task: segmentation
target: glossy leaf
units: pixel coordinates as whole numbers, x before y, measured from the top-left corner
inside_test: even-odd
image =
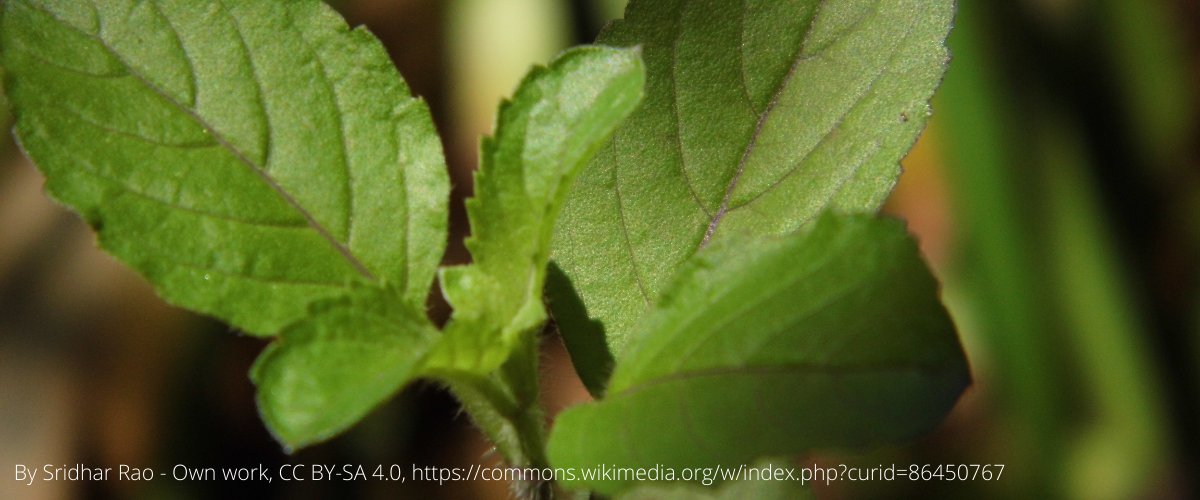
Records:
[[[937,286],[900,222],[863,216],[848,217],[826,214],[810,229],[783,238],[751,239],[728,238],[703,251],[687,263],[657,301],[657,306],[617,359],[617,366],[605,400],[568,409],[558,417],[548,449],[553,467],[589,468],[601,464],[618,464],[622,467],[737,467],[761,456],[800,454],[817,447],[869,446],[908,440],[938,425],[971,379],[954,327],[937,296]],[[628,485],[617,480],[569,484],[611,494]]]
[[[305,315],[308,302],[344,293],[349,282],[386,283],[402,292],[404,302],[417,309],[423,305],[444,247],[448,182],[441,148],[425,103],[412,97],[379,42],[363,28],[354,30],[319,0],[15,0],[4,2],[0,36],[7,91],[17,120],[15,130],[22,147],[47,177],[48,194],[79,212],[97,230],[101,247],[142,274],[169,302],[219,317],[254,335],[270,335]]]
[[[599,38],[599,44],[642,47],[648,71],[645,103],[614,135],[580,177],[565,206],[555,234],[553,257],[585,307],[554,311],[577,367],[606,367],[605,354],[579,346],[596,343],[573,332],[587,332],[586,319],[570,310],[581,309],[603,324],[609,347],[618,352],[653,301],[682,264],[706,244],[737,236],[783,235],[801,229],[825,208],[870,212],[878,208],[897,180],[900,159],[908,152],[930,113],[928,102],[946,67],[948,55],[943,43],[952,22],[952,0],[633,0],[623,20],[612,23]],[[601,393],[608,373],[584,370],[579,374],[595,395]],[[572,303],[560,287],[553,287],[550,303]]]
[[[500,104],[495,135],[482,141],[480,170],[475,175],[476,196],[466,202],[472,233],[466,243],[474,261],[471,265],[443,269],[441,276],[443,291],[455,310],[446,330],[446,341],[438,344],[427,363],[431,370],[461,370],[486,375],[506,360],[523,335],[537,330],[546,319],[542,296],[553,224],[575,176],[614,129],[640,102],[644,77],[643,67],[637,50],[585,47],[569,50],[552,61],[547,68],[535,68],[522,82],[511,100]]]

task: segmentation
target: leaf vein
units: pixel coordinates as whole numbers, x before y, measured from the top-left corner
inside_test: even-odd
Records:
[[[813,148],[808,151],[788,172],[748,200],[729,209],[736,210],[751,204],[758,199],[781,184],[807,162],[811,155],[835,135],[834,132],[841,128],[846,118],[855,111],[864,98],[871,94],[880,80],[887,75],[895,59],[901,52],[900,48],[905,44],[915,28],[911,23],[900,42],[894,45],[895,49],[881,69],[851,106],[839,117]],[[826,200],[827,204],[854,175],[850,175],[838,187]],[[805,60],[819,57],[821,53],[801,59]],[[862,166],[859,163],[851,173],[856,172]],[[815,214],[805,219],[810,221]]]
[[[48,60],[33,52],[24,49],[17,44],[14,44],[16,49],[24,53],[29,57],[45,65],[55,69],[87,77],[102,79],[116,79],[129,77],[133,76],[127,72],[122,74],[99,74],[91,73],[75,68],[60,65],[52,61]]]
[[[66,27],[100,43],[105,49],[125,66],[131,75],[168,102],[176,106],[187,114],[207,131],[240,162],[244,164],[257,174],[275,191],[308,221],[308,225],[330,244],[361,274],[370,281],[377,280],[364,265],[342,244],[338,241],[296,200],[261,167],[248,158],[241,150],[235,147],[193,109],[177,101],[139,72],[127,61],[100,35],[88,33],[65,21],[43,7],[30,4],[31,8],[37,9],[50,16]],[[249,48],[242,34],[240,25],[222,0],[215,0],[235,27],[243,50],[250,62],[253,80],[260,96],[260,107],[265,119],[269,119],[265,104],[261,101],[262,93]],[[268,142],[264,164],[269,162],[270,146],[270,133],[267,137]],[[89,0],[92,8],[98,12],[93,0]],[[103,25],[99,31],[103,34]]]
[[[644,301],[648,306],[651,302],[645,288],[638,267],[636,255],[632,246],[626,221],[626,216],[620,189],[619,178],[617,174],[619,167],[619,163],[614,159],[613,181],[614,191],[617,201],[619,218],[624,242],[630,256],[630,263],[635,280],[641,295]],[[610,143],[612,148],[616,150],[616,137]]]
[[[757,109],[751,95],[747,78],[747,74],[745,48],[746,43],[745,38],[746,33],[745,24],[747,17],[749,17],[749,6],[746,0],[742,0],[741,18],[739,20],[739,33],[738,56],[741,63],[739,72],[741,79],[741,83],[743,94],[748,106],[755,115],[763,113]]]
[[[289,229],[299,229],[307,226],[307,224],[287,223],[276,223],[261,221],[252,221],[205,211],[182,205],[155,197],[142,191],[122,180],[105,174],[97,170],[82,165],[81,169],[89,174],[114,184],[129,194],[179,210],[188,212],[205,217],[220,219],[253,226]]]
[[[683,124],[679,107],[678,79],[672,70],[670,78],[672,88],[671,101],[676,133],[674,140],[680,160],[680,170],[690,194],[693,199],[707,217],[712,217],[711,213],[698,195],[688,173],[687,160],[682,142]],[[672,43],[671,64],[672,69],[677,69],[678,52],[679,40],[682,36],[683,31],[681,27],[684,10],[690,5],[689,1],[680,9],[680,13],[675,23],[675,38]]]
[[[346,177],[347,210],[346,221],[346,233],[347,245],[352,240],[355,203],[353,175],[349,159],[349,150],[345,128],[345,122],[341,98],[337,91],[336,86],[329,74],[328,70],[318,51],[306,37],[300,36],[313,52],[312,57],[319,68],[324,86],[328,89],[334,100],[334,105],[337,110],[336,115],[338,126],[338,143],[341,147],[340,158]]]
[[[173,265],[180,267],[199,270],[210,273],[228,277],[270,284],[310,286],[316,286],[332,288],[336,290],[344,290],[343,284],[326,282],[300,280],[292,279],[280,279],[249,275],[245,275],[183,262],[168,259],[167,260]]]
[[[109,133],[139,140],[151,144],[162,147],[176,149],[202,149],[221,146],[218,142],[214,141],[210,142],[182,143],[177,144],[169,143],[147,137],[137,133],[120,130],[97,122],[75,110],[56,102],[46,102],[47,106],[61,111],[68,114],[89,125]]]
[[[710,240],[727,211],[729,202],[748,161],[756,146],[757,142],[768,119],[777,105],[782,95],[789,85],[798,67],[805,58],[797,57],[765,110],[761,114],[747,147],[727,188],[717,213],[712,219],[697,250],[704,248]],[[817,22],[815,16],[813,23]]]
[[[178,107],[190,116],[207,131],[226,149],[242,163],[249,167],[308,221],[309,226],[325,239],[330,244],[361,274],[369,280],[377,280],[356,257],[317,221],[313,215],[306,209],[269,175],[265,168],[258,165],[251,160],[239,149],[235,147],[220,133],[194,110],[174,99],[140,73],[100,36],[89,34],[67,23],[39,6],[34,6],[50,15],[69,28],[97,41],[126,67],[133,76],[168,102]],[[235,28],[243,50],[250,62],[252,77],[259,94],[261,110],[270,131],[269,114],[262,100],[262,91],[251,53],[236,19],[223,0],[214,0],[220,6]],[[271,133],[267,133],[266,157],[263,164],[269,163]]]
[[[184,54],[184,59],[188,66],[189,91],[190,91],[188,106],[195,106],[198,98],[198,83],[193,62],[188,52],[178,31],[172,23],[169,17],[165,15],[159,7],[157,0],[154,0],[150,2],[155,11],[165,21],[177,43]]]
[[[811,56],[804,56],[804,49],[811,39],[813,30],[820,17],[819,11],[812,21],[802,43],[802,49],[793,63],[784,80],[761,115],[759,121],[735,173],[728,187],[717,215],[712,220],[700,245],[700,249],[706,246],[723,218],[731,210],[729,203],[767,121],[778,104],[784,92],[788,87],[798,68],[803,62],[820,56],[837,43],[832,43]],[[861,101],[861,97],[839,117],[818,143],[789,171],[761,192],[757,193],[749,200],[731,209],[737,209],[754,201],[792,175],[809,157],[817,149],[826,142]],[[887,62],[862,95],[867,95],[873,90],[876,83],[886,71],[900,51],[898,47],[892,54]],[[846,31],[851,31],[862,23],[869,16],[865,14],[858,19]],[[902,42],[894,47],[901,46],[914,29],[910,24]],[[877,13],[878,3],[874,3],[870,12]]]

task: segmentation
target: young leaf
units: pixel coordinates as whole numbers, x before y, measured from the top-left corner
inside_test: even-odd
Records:
[[[609,346],[617,353],[671,275],[705,244],[736,235],[784,235],[804,226],[826,207],[869,212],[876,210],[897,180],[899,163],[923,128],[930,110],[928,102],[945,69],[948,55],[943,45],[953,14],[953,0],[633,0],[623,20],[612,23],[598,41],[613,46],[642,45],[648,73],[645,104],[623,124],[579,178],[565,206],[555,234],[553,258],[575,288],[590,316],[604,325]],[[550,288],[552,307],[577,366],[606,366],[602,355],[576,346],[590,342],[573,336],[586,319],[558,309],[562,287]],[[602,391],[607,372],[579,373],[594,394]]]
[[[7,71],[6,89],[16,117],[16,136],[27,154],[47,176],[48,194],[79,212],[97,230],[101,247],[142,274],[169,302],[216,316],[254,335],[270,335],[306,314],[306,305],[314,299],[339,295],[352,282],[387,283],[402,291],[404,301],[418,310],[424,302],[444,245],[448,186],[440,145],[424,102],[413,98],[378,41],[363,29],[352,30],[320,0],[13,0],[4,2],[0,31],[0,59]]]
[[[557,418],[548,449],[553,467],[591,468],[599,464],[618,464],[622,467],[737,467],[761,456],[798,454],[821,446],[863,446],[907,440],[938,425],[971,379],[953,324],[937,298],[937,287],[900,222],[863,216],[821,215],[812,229],[781,238],[749,240],[729,238],[695,255],[666,288],[655,309],[621,354],[605,400],[568,409]],[[628,484],[617,481],[588,481],[566,486],[592,488],[610,495]]]
[[[285,328],[260,356],[250,374],[258,389],[257,398],[261,415],[276,438],[289,449],[295,449],[330,438],[357,422],[379,404],[389,399],[411,379],[419,362],[439,335],[422,310],[405,303],[398,291],[370,286],[354,286],[343,296],[318,301],[309,306],[309,316]]]
[[[518,87],[512,99],[501,104],[494,136],[481,141],[481,166],[475,177],[476,197],[466,202],[473,235],[466,242],[474,260],[473,265],[442,269],[442,288],[455,311],[446,329],[446,338],[436,346],[427,363],[431,370],[452,369],[481,374],[489,373],[505,361],[524,333],[535,332],[545,321],[542,293],[554,221],[576,175],[610,133],[640,103],[644,74],[638,51],[600,47],[581,47],[564,52],[545,68],[534,68]]]
[[[511,356],[524,334],[535,332],[545,319],[541,296],[553,221],[575,175],[616,125],[640,102],[643,73],[637,50],[588,47],[567,51],[545,68],[534,68],[517,89],[512,101],[501,104],[495,137],[483,140],[482,165],[476,177],[477,196],[466,203],[474,234],[467,242],[475,261],[473,265],[442,269],[443,289],[456,311],[441,337],[422,315],[370,287],[347,298],[315,304],[309,318],[285,330],[257,362],[252,375],[259,386],[259,409],[279,439],[294,448],[327,438],[347,428],[417,375],[434,375],[447,379],[463,398],[475,387],[470,382],[488,375]],[[465,402],[481,426],[506,426],[509,414],[490,419],[490,412],[515,411],[509,404],[475,406],[473,398]],[[510,443],[497,442],[503,450]]]

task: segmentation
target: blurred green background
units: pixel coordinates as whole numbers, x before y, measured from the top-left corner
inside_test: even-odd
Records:
[[[1200,139],[1200,2],[1193,0],[962,0],[950,45],[955,59],[935,102],[932,122],[904,164],[905,172],[884,213],[905,219],[943,285],[943,297],[958,324],[977,381],[939,430],[910,446],[876,451],[829,451],[796,459],[801,464],[835,465],[1005,463],[1001,481],[832,483],[815,488],[820,499],[933,498],[1200,499]],[[80,220],[41,195],[42,178],[6,138],[0,163],[0,468],[0,499],[149,498],[509,498],[503,483],[261,482],[45,482],[26,487],[9,476],[15,464],[138,465],[166,473],[178,462],[194,467],[277,466],[287,463],[465,466],[498,462],[449,396],[430,383],[413,386],[343,437],[292,456],[284,455],[259,423],[246,370],[265,343],[162,303],[139,278],[94,248],[92,235]],[[415,93],[427,99],[443,136],[455,186],[451,244],[446,263],[465,263],[463,197],[468,196],[478,137],[490,129],[497,100],[509,93],[531,63],[544,63],[566,46],[590,42],[605,22],[622,14],[623,0],[344,0],[331,2],[353,24],[365,24],[383,41]],[[546,331],[543,374],[548,412],[588,399],[552,327]],[[449,311],[439,304],[433,312],[442,321]]]

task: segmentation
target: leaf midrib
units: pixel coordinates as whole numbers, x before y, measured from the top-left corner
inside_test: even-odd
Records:
[[[857,103],[861,101],[863,97],[873,92],[880,79],[886,74],[901,51],[897,49],[890,55],[888,60],[863,91],[860,98],[844,112],[839,116],[833,125],[809,151],[785,174],[751,198],[730,209],[735,210],[748,206],[779,185],[796,171],[802,165],[807,162],[813,153],[827,142],[832,136],[832,132],[840,128],[850,114],[855,110]],[[896,44],[897,48],[904,45],[915,30],[914,26],[910,25],[900,42]],[[853,176],[847,176],[833,192],[838,194],[846,184],[852,180]],[[799,58],[798,63],[820,55],[823,51],[811,56]],[[813,214],[801,222],[801,226],[816,217],[817,214]],[[862,17],[855,25],[861,22]],[[861,167],[860,163],[856,168]]]
[[[811,154],[839,128],[848,114],[853,111],[862,100],[862,95],[837,120],[830,129],[823,134],[821,140],[787,173],[774,183],[748,201],[730,210],[729,203],[766,123],[771,116],[783,93],[788,88],[797,69],[801,63],[819,56],[837,44],[836,40],[812,55],[804,56],[804,50],[811,38],[812,32],[826,3],[822,0],[808,27],[808,31],[801,41],[799,50],[787,74],[772,97],[771,101],[761,114],[755,129],[727,189],[717,212],[713,217],[696,252],[706,247],[725,215],[730,211],[747,205],[767,192],[792,175],[798,167],[807,161]],[[853,32],[867,18],[878,13],[878,1],[843,32],[843,34]],[[871,91],[878,80],[887,70],[900,50],[897,47],[864,92],[864,96]],[[910,26],[898,47],[905,42],[913,30]],[[741,70],[743,84],[745,88],[745,67],[743,63]],[[743,23],[746,16],[745,6],[742,11]],[[677,96],[673,96],[673,102],[677,102]],[[745,36],[744,29],[739,35]],[[701,203],[701,209],[707,212]],[[675,44],[673,51],[678,49]]]
[[[729,202],[748,161],[755,148],[758,139],[761,135],[764,125],[771,115],[784,91],[788,86],[800,62],[806,59],[803,55],[803,49],[811,35],[811,31],[821,13],[818,6],[818,12],[814,14],[809,26],[809,31],[802,40],[797,55],[789,69],[787,74],[772,97],[771,101],[761,113],[755,129],[738,165],[733,177],[730,181],[717,212],[713,217],[697,250],[703,249],[707,245],[727,211]],[[746,74],[744,48],[744,40],[745,34],[744,23],[747,15],[745,2],[743,4],[741,19],[742,25],[739,36],[742,41],[739,45],[739,56],[741,60],[740,74],[744,91],[749,92],[746,82]],[[753,100],[747,100],[753,111]],[[676,94],[672,100],[677,102],[678,98]],[[672,50],[678,51],[677,43]]]
[[[93,35],[82,30],[60,18],[56,14],[29,2],[25,2],[29,7],[43,12],[67,28],[99,43],[126,68],[129,74],[165,100],[189,116],[240,162],[249,168],[301,215],[305,218],[309,226],[338,251],[362,276],[371,281],[377,281],[376,277],[359,261],[347,247],[340,242],[323,226],[316,220],[314,216],[293,197],[261,167],[248,158],[242,151],[234,146],[218,131],[195,111],[177,100],[153,83],[138,71],[99,35]],[[242,37],[241,28],[236,19],[228,10],[223,2],[217,1],[230,19],[238,33],[241,44],[254,73],[254,67],[251,55]],[[191,58],[186,56],[186,48],[182,48],[185,52],[185,58],[189,63],[189,76],[195,81],[194,71],[191,71]],[[101,24],[101,33],[103,29],[102,19],[98,14],[97,18]],[[178,38],[178,33],[171,27],[172,34]],[[257,88],[258,84],[258,77],[252,77]],[[268,139],[271,131],[268,125]]]

